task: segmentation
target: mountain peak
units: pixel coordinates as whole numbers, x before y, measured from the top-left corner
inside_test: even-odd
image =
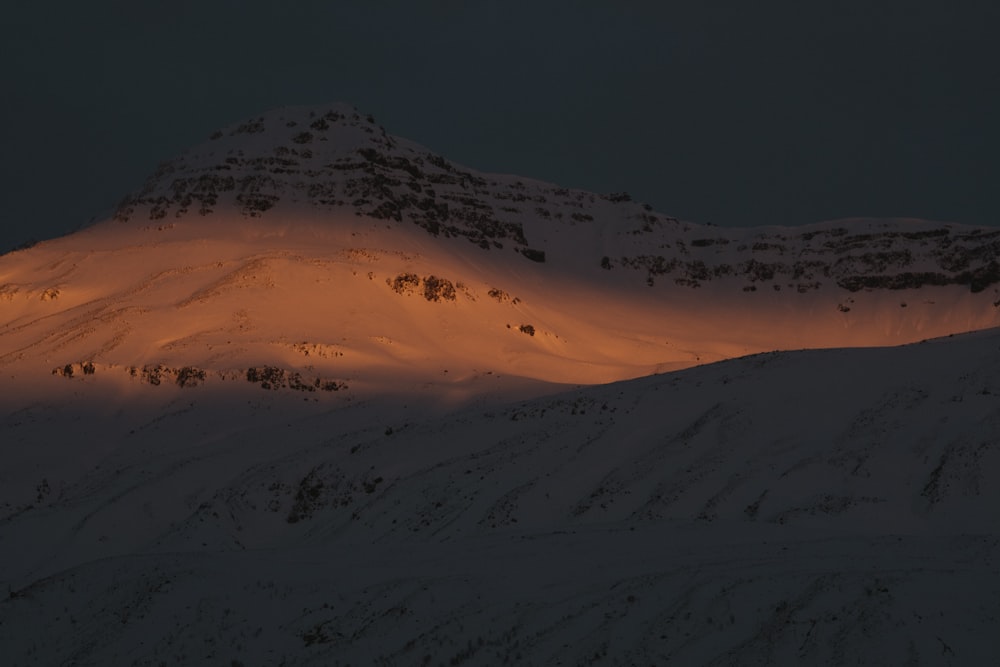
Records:
[[[320,106],[287,106],[268,111],[261,115],[238,122],[212,133],[207,144],[197,147],[199,151],[217,152],[220,148],[264,152],[289,143],[301,146],[311,145],[313,149],[319,148],[319,143],[330,143],[324,152],[337,152],[354,150],[372,143],[378,145],[387,143],[385,131],[370,114],[363,114],[353,105],[339,102]],[[259,135],[259,143],[252,140],[253,135]]]
[[[303,208],[327,216],[343,213],[380,220],[413,223],[433,236],[464,238],[486,250],[507,248],[537,262],[546,257],[543,249],[530,244],[525,228],[526,220],[540,220],[549,225],[565,226],[605,219],[634,218],[636,227],[647,230],[679,222],[634,201],[625,193],[598,195],[513,176],[481,173],[452,162],[411,141],[392,136],[369,115],[364,115],[349,105],[340,103],[321,107],[284,107],[211,133],[209,140],[162,164],[140,190],[123,199],[113,218],[120,222],[157,221],[235,211],[247,218],[264,217],[266,212],[284,207]]]
[[[75,377],[92,368],[137,369],[129,377],[143,379],[142,369],[175,368],[178,383],[191,366],[223,375],[271,366],[311,382],[345,378],[353,388],[369,380],[376,390],[399,386],[399,377],[450,385],[488,372],[554,383],[604,382],[773,349],[897,344],[1000,324],[1000,230],[905,220],[832,221],[796,228],[720,228],[681,222],[619,193],[600,195],[511,175],[487,174],[454,163],[417,144],[388,134],[374,119],[343,103],[319,107],[285,107],[230,126],[157,169],[140,190],[127,197],[112,221],[0,260],[0,365],[31,361],[33,371]]]
[[[307,181],[316,182],[337,175],[330,170],[343,167],[349,156],[390,151],[396,143],[370,115],[362,115],[350,104],[337,103],[319,107],[283,107],[212,132],[208,140],[161,164],[140,190],[126,197],[115,213],[115,220],[179,218],[191,211],[207,216],[214,212],[221,201],[230,196],[244,215],[256,217],[281,201],[325,200],[319,189],[305,186]]]

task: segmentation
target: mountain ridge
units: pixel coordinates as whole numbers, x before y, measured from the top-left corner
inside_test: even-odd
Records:
[[[513,203],[556,205],[555,213],[540,205],[532,212],[543,218],[564,219],[564,208],[582,209],[568,214],[570,225],[595,221],[592,213],[581,211],[601,199],[630,209],[624,217],[642,224],[621,232],[635,235],[652,234],[654,227],[699,231],[695,238],[680,239],[679,254],[690,254],[693,248],[721,246],[751,235],[678,221],[632,201],[627,192],[599,195],[508,175],[486,174],[455,164],[421,146],[388,134],[371,116],[363,116],[350,105],[339,104],[326,111],[305,107],[281,109],[214,133],[211,140],[175,160],[163,163],[138,194],[127,197],[114,218],[127,221],[137,206],[147,205],[150,220],[167,218],[173,205],[179,218],[199,199],[202,215],[212,214],[205,204],[217,201],[219,185],[223,191],[238,191],[235,198],[245,216],[259,216],[285,196],[295,202],[330,207],[352,206],[354,214],[401,222],[404,217],[433,234],[464,236],[485,249],[502,246],[503,239],[513,240],[517,250],[529,250],[528,257],[542,258],[528,244],[521,223],[501,213],[528,214]],[[896,289],[955,283],[968,285],[976,293],[1000,281],[1000,271],[995,260],[1000,248],[1000,230],[949,225],[930,226],[920,221],[881,222],[882,231],[851,234],[843,221],[815,224],[794,233],[792,228],[770,228],[774,236],[769,244],[767,228],[759,231],[752,252],[779,248],[791,239],[806,242],[826,237],[817,247],[805,246],[801,251],[842,255],[863,245],[886,252],[847,255],[849,265],[836,283],[849,291],[875,287]],[[914,264],[914,251],[894,249],[896,239],[916,241],[944,240],[930,254],[937,254],[938,276],[926,270],[879,274],[887,268],[908,268]],[[769,279],[776,270],[798,279],[820,265],[811,258],[791,264],[749,263],[737,272],[749,276],[752,282]],[[647,281],[672,272],[677,264],[660,256],[601,257],[603,269],[618,265],[647,269]],[[710,280],[734,272],[732,265],[704,266],[706,260],[697,257],[686,264],[687,275],[677,279],[695,287],[698,280]],[[224,141],[239,137],[223,159],[207,149],[213,141]],[[430,186],[460,186],[463,194],[445,191],[439,196]],[[260,134],[270,141],[245,143],[240,135]],[[237,173],[222,185],[210,172]],[[312,120],[308,130],[298,131],[307,121],[285,118],[294,113]],[[956,246],[955,241],[978,241],[974,248]],[[798,282],[798,289],[813,289],[813,283]],[[466,228],[448,224],[450,219],[466,223]],[[243,148],[253,146],[255,155],[245,156]],[[871,227],[872,220],[851,221]],[[313,182],[294,180],[298,174]],[[870,274],[851,275],[862,269]],[[404,184],[411,192],[398,191]],[[265,184],[274,190],[261,192]]]

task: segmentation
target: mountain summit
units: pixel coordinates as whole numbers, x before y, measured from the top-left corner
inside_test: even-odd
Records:
[[[1000,231],[907,220],[847,220],[796,228],[724,229],[679,221],[619,193],[600,195],[508,175],[486,174],[461,166],[405,139],[397,138],[349,105],[281,109],[214,132],[206,142],[161,165],[141,189],[125,198],[113,218],[75,234],[0,258],[0,367],[15,367],[20,377],[112,370],[142,381],[166,372],[172,382],[182,367],[190,381],[246,374],[249,369],[279,368],[281,383],[381,389],[390,376],[394,390],[428,383],[453,388],[489,374],[558,384],[607,382],[772,349],[897,344],[1000,324]]]

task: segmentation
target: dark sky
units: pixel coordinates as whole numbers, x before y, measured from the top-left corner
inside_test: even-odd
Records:
[[[0,251],[31,237],[57,236],[105,213],[165,159],[202,140],[213,130],[276,106],[346,101],[375,116],[388,129],[474,168],[519,174],[601,192],[625,190],[669,215],[722,225],[800,224],[847,216],[903,216],[997,226],[1000,176],[1000,4],[994,1],[820,2],[546,2],[384,1],[279,3],[268,0],[129,0],[118,2],[25,2],[4,9],[0,21],[0,130],[2,134]]]

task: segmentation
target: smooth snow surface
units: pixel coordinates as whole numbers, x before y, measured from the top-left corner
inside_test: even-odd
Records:
[[[598,196],[518,178],[477,173],[392,136],[344,104],[322,109],[284,109],[230,128],[161,168],[111,219],[66,238],[0,257],[0,586],[0,660],[4,665],[917,664],[1000,664],[1000,328],[1000,232],[915,221],[840,221],[792,229],[721,230],[673,220],[619,195]]]

